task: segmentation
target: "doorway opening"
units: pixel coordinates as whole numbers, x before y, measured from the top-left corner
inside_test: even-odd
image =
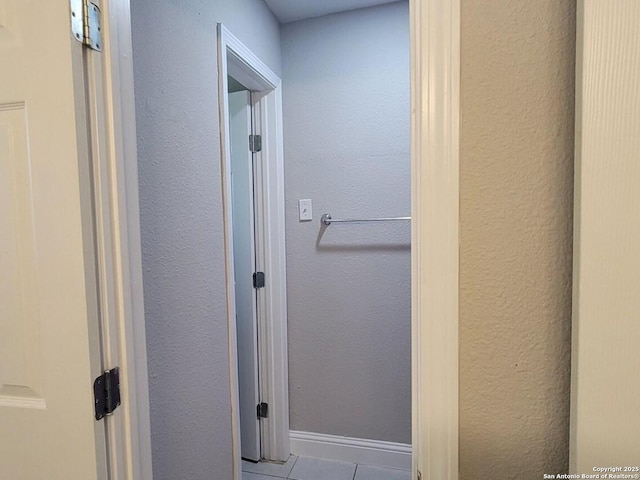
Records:
[[[265,408],[266,402],[261,402],[259,384],[260,374],[258,366],[259,349],[258,338],[258,291],[264,286],[263,272],[259,272],[256,254],[255,232],[256,230],[254,169],[259,137],[253,130],[252,93],[233,77],[228,77],[229,87],[228,97],[231,170],[231,202],[236,323],[238,375],[242,458],[254,461],[261,460],[260,419],[266,416]]]
[[[256,308],[241,304],[239,281],[247,282],[254,273],[272,273],[259,262],[272,252],[261,243],[260,230],[269,223],[261,213],[261,189],[270,184],[271,177],[263,181],[259,169],[271,166],[271,158],[262,151],[252,155],[253,166],[244,159],[245,171],[253,169],[252,202],[254,220],[245,222],[255,235],[244,257],[255,261],[241,273],[235,255],[228,262],[234,270],[233,296],[235,339],[241,458],[286,461],[289,454],[409,471],[411,458],[410,241],[410,130],[408,6],[401,3],[390,6],[366,9],[282,27],[283,72],[286,83],[285,111],[287,122],[287,199],[288,316],[273,317],[261,307],[270,297],[268,277],[264,290],[243,284]],[[267,149],[269,128],[261,128],[260,101],[265,87],[248,85],[256,79],[256,72],[242,55],[226,47],[220,75],[226,75],[226,111],[221,118],[232,143],[234,114],[240,114],[240,148],[248,152],[247,136],[263,133],[263,150]],[[289,377],[283,380],[292,388],[264,401],[265,379],[277,369],[267,358],[270,344],[259,339],[279,322],[281,331],[289,333],[282,340],[281,352],[290,351]],[[282,424],[274,423],[272,428],[291,446],[278,458],[266,454],[268,425],[274,409],[289,399],[291,428],[282,432]],[[242,341],[241,306],[255,316],[247,342]],[[229,166],[231,225],[241,221],[234,216],[235,174]],[[303,202],[308,202],[308,217],[312,217],[311,198],[316,205],[316,220],[304,216]],[[267,403],[267,419],[257,418],[258,405]],[[232,96],[244,97],[244,102],[232,113]],[[231,227],[231,248],[240,249]],[[325,213],[331,215],[333,222],[318,222]],[[258,377],[242,380],[244,370]],[[229,143],[229,156],[233,160],[234,146]],[[248,440],[257,446],[247,451]]]

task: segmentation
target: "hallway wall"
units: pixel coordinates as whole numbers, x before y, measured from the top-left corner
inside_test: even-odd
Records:
[[[319,220],[322,213],[331,213],[335,218],[410,216],[410,160],[409,29],[408,2],[404,2],[352,11],[286,24],[282,28],[283,90],[285,160],[287,275],[291,430],[295,430],[406,443],[411,442],[410,331],[410,222],[333,225],[321,230]],[[297,200],[312,198],[314,217],[312,222],[299,222]]]
[[[148,356],[154,480],[232,479],[232,447],[228,339],[218,114],[216,22],[221,22],[279,75],[281,69],[279,24],[262,0],[219,0],[215,2],[200,0],[139,0],[131,3],[133,39],[144,289]]]
[[[460,480],[474,480],[479,478],[538,479],[545,473],[564,473],[568,466],[571,309],[574,113],[575,0],[461,0],[461,78],[460,379]]]

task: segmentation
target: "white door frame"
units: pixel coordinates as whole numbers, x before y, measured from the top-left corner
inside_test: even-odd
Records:
[[[106,368],[120,367],[122,403],[114,413],[100,421],[106,421],[108,458],[111,479],[152,480],[151,446],[145,326],[143,295],[138,193],[137,160],[130,12],[129,0],[103,0],[99,3],[102,13],[102,33],[105,40],[102,53],[91,52],[87,57],[86,80],[89,97],[89,117],[91,128],[92,172],[96,237],[97,270],[100,295],[99,307],[102,324],[103,361]]]
[[[411,43],[412,233],[412,343],[413,479],[419,470],[423,480],[458,480],[458,328],[459,158],[460,0],[410,0]],[[128,419],[132,443],[138,445],[138,478],[151,478],[146,379],[146,350],[142,304],[136,158],[130,32],[129,0],[109,0],[108,4],[111,39],[109,55],[105,57],[107,75],[112,81],[109,101],[113,107],[108,123],[112,126],[113,190],[116,211],[112,212],[118,249],[116,278],[121,293],[120,328],[128,332],[122,351],[133,364],[125,381],[124,396],[136,413]],[[267,68],[223,28],[219,26],[218,53],[222,65],[226,64],[227,50],[242,59],[249,71],[268,72]],[[235,352],[235,334],[230,313],[229,339],[232,391],[235,478],[240,479],[240,455]],[[265,114],[274,116],[265,137],[272,135],[270,128],[282,133],[280,80],[266,74],[264,81],[272,80],[273,90],[263,98]],[[267,251],[276,256],[269,259],[276,267],[271,274],[285,276],[283,244]],[[268,168],[282,168],[282,144],[266,140],[267,154],[278,160]],[[283,281],[277,296],[281,303],[268,305],[273,317],[277,313],[285,319],[285,285]],[[285,435],[273,439],[279,451],[288,451],[288,415]],[[277,230],[284,229],[284,215],[271,220],[267,227]],[[222,95],[226,92],[226,71],[219,71],[219,88]],[[286,343],[286,332],[279,329],[272,331],[273,339]],[[231,247],[229,218],[225,218],[226,251]],[[234,304],[228,275],[227,286],[230,312]],[[229,204],[228,185],[223,184],[225,205]],[[288,395],[281,393],[285,402],[280,413],[288,410]],[[273,202],[284,202],[281,192],[272,198]],[[228,149],[222,142],[223,158]],[[286,373],[286,354],[282,359]]]
[[[410,0],[411,42],[412,242],[412,417],[413,480],[419,470],[423,480],[458,480],[458,361],[459,237],[459,107],[460,85],[460,0]]]
[[[262,133],[262,151],[257,154],[255,176],[256,268],[265,272],[266,287],[258,290],[258,326],[260,399],[269,405],[269,416],[261,421],[262,457],[270,460],[285,461],[290,455],[289,433],[288,378],[284,195],[284,180],[281,79],[222,25],[218,23],[218,71],[223,203],[229,334],[229,356],[232,399],[232,417],[234,464],[238,473],[241,464],[237,353],[231,200],[230,154],[228,98],[228,74],[253,91],[252,104],[255,131]]]

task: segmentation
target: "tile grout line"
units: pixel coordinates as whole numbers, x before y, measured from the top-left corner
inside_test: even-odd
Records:
[[[285,480],[289,480],[290,478],[291,473],[295,467],[295,466],[297,462],[300,457],[297,455],[296,454],[291,470],[288,472],[286,477]]]

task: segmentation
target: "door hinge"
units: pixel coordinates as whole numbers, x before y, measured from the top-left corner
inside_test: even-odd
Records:
[[[102,51],[101,15],[99,7],[87,0],[70,0],[71,14],[71,24],[73,36],[80,42],[92,49],[98,51]]]
[[[94,380],[95,417],[97,421],[107,415],[111,415],[121,403],[119,372],[119,367],[114,368],[106,371]]]
[[[263,402],[257,405],[257,415],[258,419],[265,418],[269,417],[268,416],[268,404]]]
[[[252,153],[256,153],[261,152],[262,148],[262,140],[261,135],[249,135],[249,144],[250,150]]]
[[[254,288],[261,288],[265,287],[265,276],[264,272],[255,272],[253,275],[253,284]]]

